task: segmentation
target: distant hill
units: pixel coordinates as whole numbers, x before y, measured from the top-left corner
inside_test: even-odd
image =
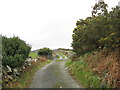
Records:
[[[38,52],[39,49],[35,49],[37,50],[30,51],[33,52]]]

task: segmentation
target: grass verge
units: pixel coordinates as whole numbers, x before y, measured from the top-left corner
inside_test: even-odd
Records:
[[[62,57],[63,60],[65,58],[63,54],[59,52],[58,54]]]
[[[37,52],[30,52],[29,56],[33,58],[36,58],[38,56]]]
[[[29,88],[33,78],[36,72],[41,68],[52,61],[49,60],[45,62],[42,62],[42,63],[38,61],[38,62],[34,64],[23,73],[22,74],[20,77],[21,78],[18,78],[16,83],[10,86],[10,88]]]
[[[71,76],[72,74],[74,78],[82,85],[84,86],[82,87],[89,88],[98,88],[102,87],[101,84],[101,78],[93,74],[92,69],[91,71],[90,66],[89,68],[87,64],[84,60],[84,58],[79,58],[81,59],[77,61],[73,61],[69,60],[66,62],[66,66],[68,67],[71,74]]]
[[[56,62],[60,62],[64,60],[56,60]]]

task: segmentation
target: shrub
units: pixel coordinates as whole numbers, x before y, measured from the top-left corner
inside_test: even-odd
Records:
[[[52,50],[48,48],[41,48],[43,49],[39,49],[38,54],[40,56],[44,56],[48,58],[51,58],[52,56]]]
[[[31,48],[27,43],[26,45],[26,42],[17,37],[13,36],[15,37],[6,38],[8,37],[2,36],[2,57],[3,55],[2,62],[3,66],[9,65],[11,68],[19,67],[19,66],[23,65],[23,64],[25,60],[28,56]]]

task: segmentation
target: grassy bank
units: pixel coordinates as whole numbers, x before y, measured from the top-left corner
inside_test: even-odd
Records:
[[[40,63],[42,62],[38,61],[38,62],[34,64],[30,67],[24,72],[22,74],[16,81],[18,82],[15,83],[10,85],[8,88],[29,88],[29,87],[36,72],[37,71],[41,68],[52,61],[49,60],[45,62]]]
[[[102,88],[120,88],[120,82],[119,84],[120,77],[119,73],[120,73],[119,59],[119,55],[118,50],[114,51],[108,51],[102,50],[100,51],[95,51],[90,53],[86,53],[86,54],[78,58],[73,60],[74,61],[67,61],[66,66],[69,67],[70,72],[76,79],[77,80],[85,87]]]
[[[69,60],[66,64],[69,68],[70,72],[81,85],[84,85],[82,86],[87,88],[89,87],[93,88],[91,87],[98,88],[99,88],[101,84],[100,77],[94,75],[91,71],[89,67],[86,66],[88,65],[81,61],[72,62]]]
[[[102,78],[101,78],[97,75],[95,75],[92,71],[92,70],[85,61],[86,57],[85,56],[83,57],[78,58],[78,60],[77,61],[73,61],[69,60],[67,61],[66,66],[68,67],[71,74],[71,76],[72,74],[74,78],[82,85],[84,86],[82,87],[89,88],[100,88],[105,87],[107,86],[103,86],[102,83]]]
[[[33,58],[36,58],[38,56],[37,52],[30,52],[29,56]]]

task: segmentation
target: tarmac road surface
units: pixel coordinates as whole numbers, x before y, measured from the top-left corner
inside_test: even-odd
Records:
[[[41,69],[37,71],[35,75],[31,85],[30,88],[81,88],[81,87],[70,75],[67,71],[67,69],[65,67],[65,62],[68,60],[53,60],[51,63],[45,66]]]

